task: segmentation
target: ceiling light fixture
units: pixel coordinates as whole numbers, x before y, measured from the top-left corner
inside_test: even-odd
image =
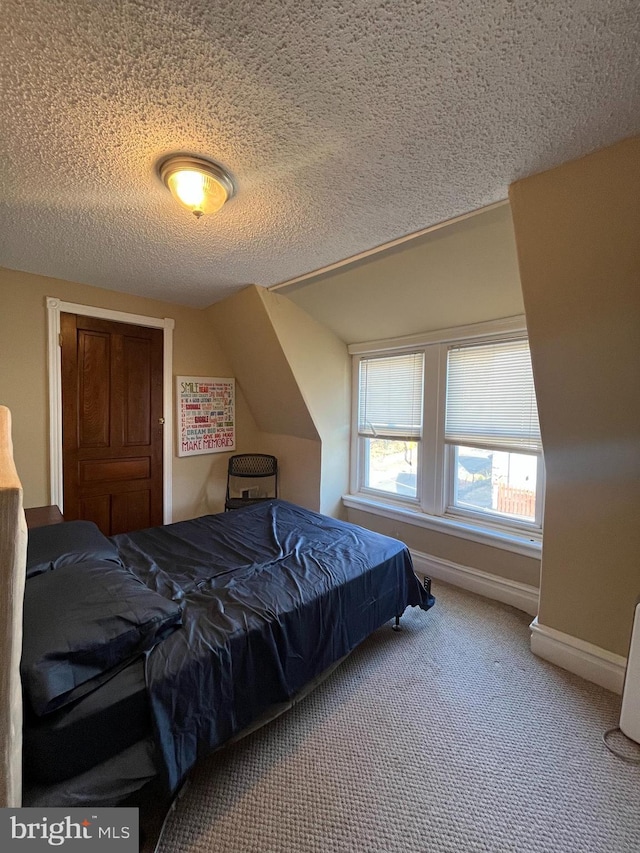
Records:
[[[158,169],[161,178],[176,200],[199,218],[205,214],[214,213],[220,209],[228,199],[234,195],[235,189],[230,176],[222,166],[206,159],[178,153],[169,157],[160,163]]]

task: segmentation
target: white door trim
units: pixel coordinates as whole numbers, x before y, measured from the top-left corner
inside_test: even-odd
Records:
[[[49,417],[50,455],[50,501],[63,511],[62,401],[61,352],[60,344],[60,314],[64,312],[163,330],[163,412],[164,422],[163,445],[163,523],[170,523],[172,519],[172,474],[173,400],[172,377],[173,330],[176,322],[171,318],[159,318],[133,314],[62,301],[54,297],[47,297],[48,344]]]

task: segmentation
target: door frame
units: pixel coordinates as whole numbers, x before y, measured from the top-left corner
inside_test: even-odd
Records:
[[[163,330],[163,415],[164,421],[163,442],[163,524],[172,522],[172,481],[173,411],[172,364],[174,319],[139,315],[63,301],[54,297],[46,297],[47,319],[49,402],[49,436],[50,452],[49,473],[51,502],[63,511],[62,396],[60,329],[60,313],[68,313]]]

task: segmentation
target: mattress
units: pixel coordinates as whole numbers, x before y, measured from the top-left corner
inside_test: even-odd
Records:
[[[289,701],[307,684],[348,653],[383,624],[413,605],[427,610],[435,603],[416,578],[408,549],[399,541],[280,500],[271,500],[247,508],[112,537],[123,562],[146,586],[182,606],[183,626],[158,644],[148,656],[146,676],[157,743],[163,759],[168,791],[174,792],[199,757],[226,743],[272,707]]]
[[[144,669],[144,659],[141,657],[118,673],[107,682],[86,696],[58,711],[39,717],[27,711],[23,733],[23,749],[25,784],[55,784],[80,774],[116,755],[151,733],[151,721]]]
[[[134,795],[150,782],[158,778],[157,750],[153,736],[142,739],[116,755],[80,774],[54,784],[35,784],[23,787],[22,806],[32,808],[52,807],[67,808],[94,805],[101,807],[110,807],[122,804],[130,795]]]

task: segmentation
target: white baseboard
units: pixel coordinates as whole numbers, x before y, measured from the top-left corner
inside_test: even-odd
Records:
[[[411,550],[412,557],[416,573],[447,582],[492,599],[500,601],[535,616],[538,611],[538,588],[448,561],[419,552]]]
[[[574,637],[539,623],[536,617],[531,624],[531,650],[537,655],[569,671],[618,694],[622,694],[626,665],[626,658]]]
[[[539,592],[537,588],[419,552],[411,550],[415,570],[417,574],[446,582],[515,607],[536,617],[531,624],[531,649],[537,656],[618,694],[622,694],[627,661],[624,657],[539,623],[537,617]]]

